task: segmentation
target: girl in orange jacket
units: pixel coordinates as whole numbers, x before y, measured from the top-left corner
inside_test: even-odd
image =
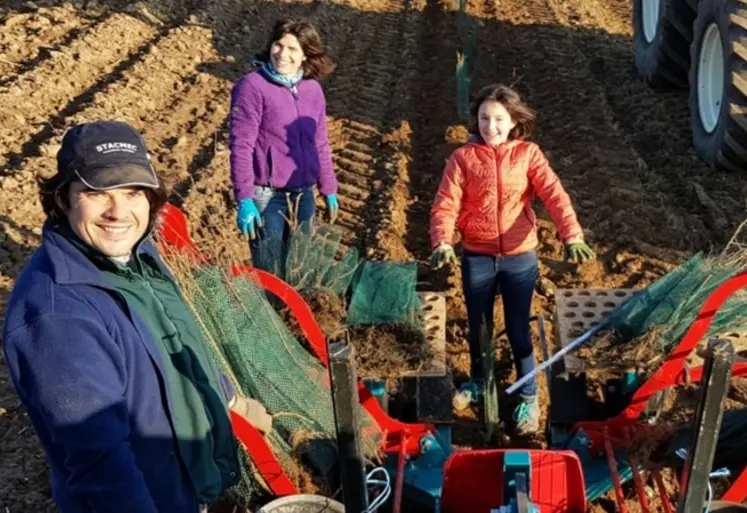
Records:
[[[482,369],[480,345],[480,332],[483,322],[492,336],[494,302],[498,294],[502,294],[505,324],[518,376],[523,377],[535,367],[529,324],[532,297],[538,273],[536,250],[537,240],[536,217],[531,204],[535,195],[540,198],[553,220],[566,247],[566,258],[575,263],[596,257],[584,240],[582,229],[566,192],[539,147],[528,140],[535,128],[535,114],[511,88],[496,83],[480,90],[472,107],[472,117],[478,121],[469,142],[454,151],[448,160],[431,210],[430,233],[433,252],[431,261],[434,268],[456,261],[453,245],[454,230],[458,229],[462,237],[462,278],[468,314],[471,378],[457,396],[467,401],[455,401],[455,405],[475,402],[482,388]],[[514,413],[517,434],[535,433],[539,427],[539,408],[536,397],[537,383],[532,379],[519,389],[521,400]]]

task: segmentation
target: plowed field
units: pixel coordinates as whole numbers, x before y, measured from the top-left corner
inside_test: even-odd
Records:
[[[344,241],[372,258],[419,261],[421,284],[448,293],[448,361],[458,384],[467,374],[466,316],[458,270],[434,273],[427,266],[430,250],[427,230],[430,205],[447,156],[466,136],[457,118],[454,70],[459,41],[456,29],[457,0],[222,0],[214,2],[72,2],[0,0],[0,312],[4,307],[15,278],[38,243],[42,218],[35,177],[52,173],[62,133],[75,122],[105,118],[124,119],[142,131],[172,192],[172,201],[184,208],[194,226],[208,215],[212,222],[233,223],[234,208],[228,175],[227,120],[230,86],[247,71],[250,58],[262,48],[272,23],[281,15],[308,17],[322,28],[337,70],[324,84],[328,102],[328,123],[340,189]],[[473,86],[500,80],[515,85],[539,113],[537,139],[564,183],[600,260],[580,267],[563,262],[563,248],[549,218],[540,210],[541,274],[534,303],[535,313],[552,313],[555,287],[643,287],[696,251],[721,248],[743,218],[747,175],[716,173],[697,160],[691,147],[686,92],[653,92],[640,81],[633,66],[630,0],[470,0],[467,11],[479,25],[479,51],[485,56]],[[44,456],[0,360],[0,512],[53,511]],[[480,446],[475,411],[469,410],[456,418],[455,445]],[[503,340],[499,350],[501,390],[512,382],[509,346]],[[505,444],[543,446],[544,440],[514,440],[506,433]]]

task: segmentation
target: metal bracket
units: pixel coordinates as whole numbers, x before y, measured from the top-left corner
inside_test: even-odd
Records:
[[[531,454],[526,451],[507,451],[503,457],[503,502],[510,507],[510,511],[517,513],[531,513],[533,510],[530,497],[531,483]]]
[[[354,363],[354,348],[341,342],[329,345],[329,373],[331,382],[332,398],[336,427],[343,498],[346,512],[367,511],[368,505],[364,453],[363,444],[359,429],[360,422],[357,380]]]
[[[706,350],[700,397],[693,426],[691,443],[682,478],[681,498],[676,513],[702,513],[707,491],[723,415],[723,402],[727,394],[735,355],[733,344],[729,340],[711,339]]]

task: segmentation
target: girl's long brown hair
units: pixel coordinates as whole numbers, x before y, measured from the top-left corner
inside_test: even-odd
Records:
[[[257,57],[264,62],[268,61],[270,57],[270,50],[274,42],[289,34],[295,36],[299,42],[306,59],[302,64],[305,78],[312,78],[320,81],[333,72],[335,66],[327,54],[321,35],[317,28],[308,21],[287,18],[278,20],[273,27],[270,38],[265,48]]]
[[[536,125],[536,113],[521,98],[518,92],[511,88],[503,84],[491,84],[480,89],[474,99],[471,106],[472,124],[470,131],[474,134],[479,134],[478,121],[478,114],[480,106],[486,101],[494,101],[500,103],[508,111],[516,125],[509,134],[508,140],[520,140],[527,139],[532,136]]]

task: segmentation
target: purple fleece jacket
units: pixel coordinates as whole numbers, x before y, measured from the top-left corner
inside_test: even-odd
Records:
[[[231,177],[236,199],[253,198],[255,186],[269,186],[279,189],[296,189],[317,185],[323,195],[336,194],[338,186],[332,163],[326,120],[326,101],[320,84],[314,79],[305,79],[298,83],[296,95],[286,87],[271,82],[258,72],[252,72],[241,78],[232,89],[229,137]]]

